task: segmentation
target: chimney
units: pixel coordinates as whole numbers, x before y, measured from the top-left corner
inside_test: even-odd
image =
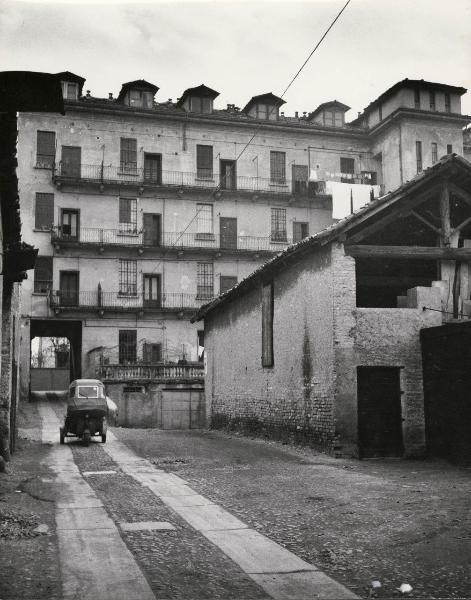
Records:
[[[90,90],[87,90],[86,93],[86,97],[89,98],[90,98]]]
[[[299,114],[298,115],[298,111],[295,111],[295,118],[298,118]]]
[[[109,94],[109,100],[112,100],[113,98],[113,94],[111,91]]]

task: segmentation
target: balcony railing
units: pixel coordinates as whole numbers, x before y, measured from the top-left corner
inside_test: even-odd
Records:
[[[60,226],[55,226],[52,231],[52,242],[68,242],[104,246],[108,245],[125,246],[144,246],[182,249],[187,248],[193,249],[195,248],[234,251],[253,251],[278,252],[293,241],[289,239],[276,239],[269,237],[247,236],[235,236],[229,237],[224,234],[205,234],[182,232],[163,232],[157,239],[149,236],[142,230],[133,232],[116,229],[88,228],[81,227],[73,234],[63,232]]]
[[[129,184],[171,187],[181,187],[200,188],[210,190],[221,190],[270,193],[290,195],[295,194],[308,195],[308,182],[295,182],[294,189],[292,180],[288,178],[274,180],[270,178],[245,176],[235,176],[229,181],[218,173],[202,176],[197,172],[174,171],[166,170],[151,173],[147,170],[142,168],[124,168],[108,165],[92,165],[82,164],[72,165],[59,162],[53,166],[53,180],[61,182],[75,182],[105,184]]]
[[[97,377],[101,380],[110,381],[143,380],[168,379],[204,379],[204,365],[200,363],[176,364],[166,364],[165,363],[152,365],[137,364],[123,365],[100,365],[96,370]]]
[[[49,304],[52,309],[71,310],[105,310],[126,311],[167,310],[172,311],[193,310],[210,301],[212,297],[199,297],[193,294],[177,293],[163,293],[154,299],[146,298],[142,292],[134,295],[115,292],[108,292],[98,289],[93,291],[71,291],[57,290],[49,292]]]

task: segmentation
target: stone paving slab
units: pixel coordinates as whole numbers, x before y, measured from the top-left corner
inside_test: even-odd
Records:
[[[119,524],[120,528],[124,531],[155,531],[153,530],[161,531],[176,530],[175,526],[168,522],[160,521],[148,521],[144,522],[120,522]]]
[[[90,476],[99,475],[112,475],[117,473],[117,471],[115,470],[105,470],[103,471],[84,471],[82,472],[82,476],[86,477]]]
[[[216,531],[202,530],[203,534],[233,560],[246,572],[250,574],[271,573],[285,573],[299,571],[318,571],[315,566],[306,562],[256,531],[249,529]],[[312,593],[316,592],[313,588]]]
[[[195,494],[194,490],[193,490],[188,486],[181,484],[163,483],[159,483],[152,481],[147,482],[141,481],[142,485],[149,488],[156,496],[190,496]]]
[[[56,513],[56,530],[81,530],[114,529],[114,522],[109,518],[104,508],[99,508],[95,507],[85,508],[57,508]]]
[[[188,506],[199,506],[215,504],[210,500],[202,495],[196,494],[191,495],[177,496],[160,496],[161,500],[167,505],[172,508]]]
[[[262,587],[276,600],[323,600],[354,599],[358,597],[342,585],[334,581],[323,573],[319,571],[310,571],[308,572],[265,574],[252,574],[251,577],[255,581]]]
[[[215,504],[208,505],[186,506],[175,506],[171,507],[192,526],[197,530],[201,532],[219,530],[237,530],[247,528],[247,525],[226,511],[221,507]]]

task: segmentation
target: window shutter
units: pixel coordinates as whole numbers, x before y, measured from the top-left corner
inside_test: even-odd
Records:
[[[131,219],[131,205],[129,199],[125,198],[119,198],[119,223],[130,223]]]
[[[121,168],[124,169],[137,169],[137,140],[133,138],[121,138],[120,154]]]
[[[44,293],[52,288],[53,272],[53,256],[38,256],[35,263],[34,272],[34,292],[40,293]]]
[[[37,166],[50,167],[54,164],[56,149],[55,132],[43,131],[37,131]]]
[[[273,281],[267,284],[262,286],[262,367],[270,367],[274,365],[273,348]]]
[[[197,145],[197,173],[198,177],[204,177],[208,178],[212,177],[213,173],[213,147],[206,145]]]
[[[35,228],[40,229],[48,229],[54,224],[54,194],[48,193],[36,193],[35,218]]]
[[[271,151],[270,154],[270,176],[272,182],[281,183],[285,183],[286,175],[286,167],[285,169],[286,156],[285,152]]]

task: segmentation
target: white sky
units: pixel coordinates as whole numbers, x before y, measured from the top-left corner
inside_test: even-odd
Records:
[[[215,106],[223,109],[228,102],[243,107],[251,96],[266,92],[281,93],[346,0],[264,1],[150,1],[139,3],[110,1],[101,3],[89,2],[22,1],[0,0],[0,70],[72,71],[86,78],[85,86],[93,95],[107,97],[110,91],[116,97],[123,82],[143,78],[161,87],[155,100],[177,99],[186,88],[203,83],[221,92]],[[312,110],[321,102],[337,98],[353,108],[346,116],[350,120],[371,101],[393,84],[404,78],[424,79],[471,88],[471,0],[351,0],[350,4],[286,96],[285,114]],[[470,91],[463,99],[463,112],[471,115],[471,95]]]

